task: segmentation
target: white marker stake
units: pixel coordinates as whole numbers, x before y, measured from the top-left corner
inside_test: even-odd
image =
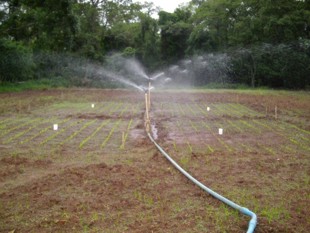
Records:
[[[58,129],[58,124],[54,124],[53,126],[53,130],[57,131]]]
[[[210,107],[207,107],[207,111],[210,111]]]
[[[91,107],[94,108],[95,106],[95,104],[92,104]]]
[[[223,133],[223,129],[221,128],[219,128],[219,135],[222,135]]]

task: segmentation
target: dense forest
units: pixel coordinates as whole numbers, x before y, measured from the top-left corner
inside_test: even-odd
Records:
[[[310,1],[303,0],[193,0],[188,4],[181,5],[172,13],[164,12],[150,2],[140,3],[130,0],[0,0],[0,83],[11,82],[19,82],[31,79],[54,79],[61,78],[70,80],[75,85],[87,85],[82,81],[90,75],[75,68],[85,63],[105,66],[112,54],[120,54],[124,57],[134,58],[141,62],[149,74],[176,64],[182,66],[188,61],[204,61],[199,63],[192,62],[191,75],[193,85],[202,86],[212,83],[244,84],[253,87],[260,87],[304,89],[310,87]]]

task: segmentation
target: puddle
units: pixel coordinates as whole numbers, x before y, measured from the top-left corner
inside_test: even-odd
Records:
[[[151,124],[151,132],[154,139],[155,140],[159,139],[158,138],[158,129],[157,129],[155,124]]]

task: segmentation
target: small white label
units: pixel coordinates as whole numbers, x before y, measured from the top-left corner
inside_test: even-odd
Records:
[[[219,135],[222,135],[223,133],[223,129],[221,128],[219,128]]]
[[[210,111],[210,107],[207,107],[207,111]]]
[[[95,104],[91,104],[91,107],[94,108],[95,106]]]
[[[56,130],[54,131],[58,130],[58,124],[54,124],[53,126],[53,130]]]

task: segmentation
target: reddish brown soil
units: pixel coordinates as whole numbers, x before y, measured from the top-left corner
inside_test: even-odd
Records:
[[[138,92],[117,90],[77,90],[32,91],[13,94],[0,94],[0,98],[5,101],[12,100],[12,105],[4,104],[0,107],[2,119],[22,113],[31,115],[32,110],[64,100],[75,102],[109,100],[133,103],[142,102],[140,110],[134,115],[120,117],[124,119],[135,119],[136,123],[130,132],[129,145],[125,150],[81,150],[64,147],[53,152],[31,148],[17,144],[0,144],[0,232],[179,232],[246,232],[249,218],[229,208],[195,186],[171,166],[146,137],[144,126],[143,96]],[[263,95],[230,92],[220,93],[178,93],[154,93],[151,117],[158,130],[158,141],[169,154],[195,177],[212,189],[241,205],[255,211],[258,216],[258,225],[255,232],[261,233],[278,232],[308,232],[310,225],[308,214],[310,207],[309,195],[310,191],[309,184],[310,170],[309,143],[301,148],[294,144],[288,144],[292,151],[286,151],[277,146],[287,143],[294,137],[281,128],[275,128],[276,133],[271,130],[265,133],[259,127],[256,136],[248,131],[231,134],[225,131],[222,139],[231,151],[222,145],[214,134],[206,134],[202,127],[195,130],[188,123],[189,119],[198,125],[202,120],[217,125],[222,120],[238,121],[265,120],[270,122],[271,127],[275,122],[273,113],[269,112],[266,116],[242,116],[238,117],[227,114],[205,116],[201,114],[194,115],[189,112],[182,116],[180,112],[172,117],[168,109],[162,110],[160,105],[174,103],[183,105],[192,104],[238,103],[265,115],[266,105],[270,110],[276,105],[279,109],[279,122],[291,124],[299,128],[299,134],[304,133],[309,140],[310,96],[302,97],[291,95]],[[82,119],[118,119],[119,115],[85,113],[67,116]],[[177,121],[184,122],[183,129],[179,129],[174,125]],[[216,148],[212,153],[206,150],[206,144]],[[90,152],[97,156],[90,160],[85,159]],[[292,111],[292,117],[283,116],[288,111]],[[193,151],[189,152],[187,142],[193,147]],[[246,144],[250,148],[242,148],[240,144]],[[21,103],[15,103],[15,99],[22,99]],[[30,112],[27,106],[32,103]],[[177,150],[172,144],[176,142]],[[264,146],[272,151],[264,150]]]

